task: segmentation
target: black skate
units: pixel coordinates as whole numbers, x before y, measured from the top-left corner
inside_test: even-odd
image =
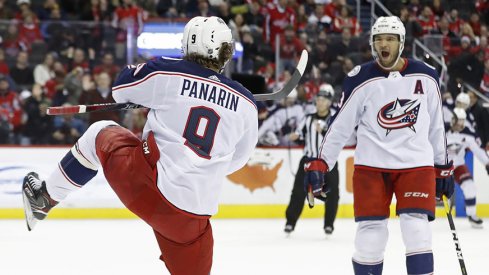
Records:
[[[474,228],[480,229],[483,228],[483,220],[476,216],[468,216],[468,218],[470,225]]]
[[[58,202],[52,199],[48,193],[46,187],[45,181],[40,181],[38,174],[34,172],[29,172],[25,177],[23,181],[22,189],[24,209],[27,226],[29,231],[31,231],[37,222],[39,220],[43,220],[47,215],[51,208],[58,204]]]
[[[284,232],[288,234],[289,234],[294,231],[294,226],[295,225],[287,224],[284,229]]]
[[[325,234],[329,236],[330,235],[333,233],[334,229],[334,227],[332,226],[325,226],[324,229]]]

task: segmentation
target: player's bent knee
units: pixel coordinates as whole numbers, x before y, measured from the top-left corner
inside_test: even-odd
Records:
[[[384,253],[388,238],[387,220],[386,219],[382,220],[362,221],[357,224],[358,226],[355,241],[355,252],[353,258],[354,261],[366,263],[377,263],[382,261],[384,257]]]
[[[406,253],[416,252],[431,251],[432,243],[432,236],[427,215],[419,213],[405,213],[400,215],[400,223],[402,234],[403,239],[406,249]]]

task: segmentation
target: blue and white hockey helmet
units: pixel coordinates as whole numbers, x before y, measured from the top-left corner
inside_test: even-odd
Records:
[[[394,34],[399,36],[400,43],[399,48],[398,58],[399,58],[404,48],[406,31],[404,26],[402,22],[399,17],[395,16],[391,16],[383,17],[384,16],[377,18],[377,19],[371,29],[370,36],[370,40],[369,42],[371,47],[372,55],[377,59],[377,54],[374,48],[374,39],[375,35],[382,34]]]
[[[185,26],[182,41],[182,51],[184,55],[195,53],[204,57],[213,59],[217,59],[222,43],[233,43],[232,34],[230,29],[227,25],[221,18],[213,16],[209,17],[203,17],[199,16],[191,19]]]
[[[465,124],[465,121],[467,117],[466,111],[462,108],[458,107],[455,107],[453,110],[453,116],[451,122],[451,126],[457,125],[461,127],[462,130]]]
[[[461,92],[457,95],[455,104],[457,108],[458,107],[463,108],[465,111],[470,105],[470,97],[467,93]]]

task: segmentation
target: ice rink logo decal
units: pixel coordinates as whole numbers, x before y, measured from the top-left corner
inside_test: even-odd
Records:
[[[414,125],[417,120],[420,107],[420,103],[417,102],[417,100],[401,99],[397,99],[394,101],[389,103],[383,107],[381,109],[378,113],[377,118],[378,123],[382,128],[386,129],[386,135],[388,135],[392,130],[396,129],[409,128],[415,132],[416,132]]]

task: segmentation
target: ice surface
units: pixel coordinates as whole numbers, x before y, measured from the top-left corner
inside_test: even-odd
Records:
[[[159,259],[159,251],[151,229],[140,220],[50,220],[39,222],[33,232],[28,232],[23,220],[0,220],[0,275],[7,275],[103,275],[110,274],[123,275],[169,274]],[[326,237],[322,230],[322,219],[301,219],[293,232],[288,238],[283,231],[284,219],[261,219],[253,220],[229,219],[225,220],[217,219],[212,220],[215,239],[213,275],[222,275],[279,274],[283,275],[308,274],[352,274],[351,257],[353,250],[353,241],[356,225],[351,219],[339,219],[335,224],[335,230],[332,236]],[[489,274],[487,261],[488,261],[489,240],[488,229],[471,229],[466,219],[459,218],[455,220],[468,274],[475,275]],[[435,261],[435,273],[444,275],[461,274],[447,220],[442,217],[432,223]],[[383,274],[406,274],[404,251],[398,219],[391,219],[389,223],[390,238],[386,250]],[[489,227],[489,220],[485,219],[486,227]]]

